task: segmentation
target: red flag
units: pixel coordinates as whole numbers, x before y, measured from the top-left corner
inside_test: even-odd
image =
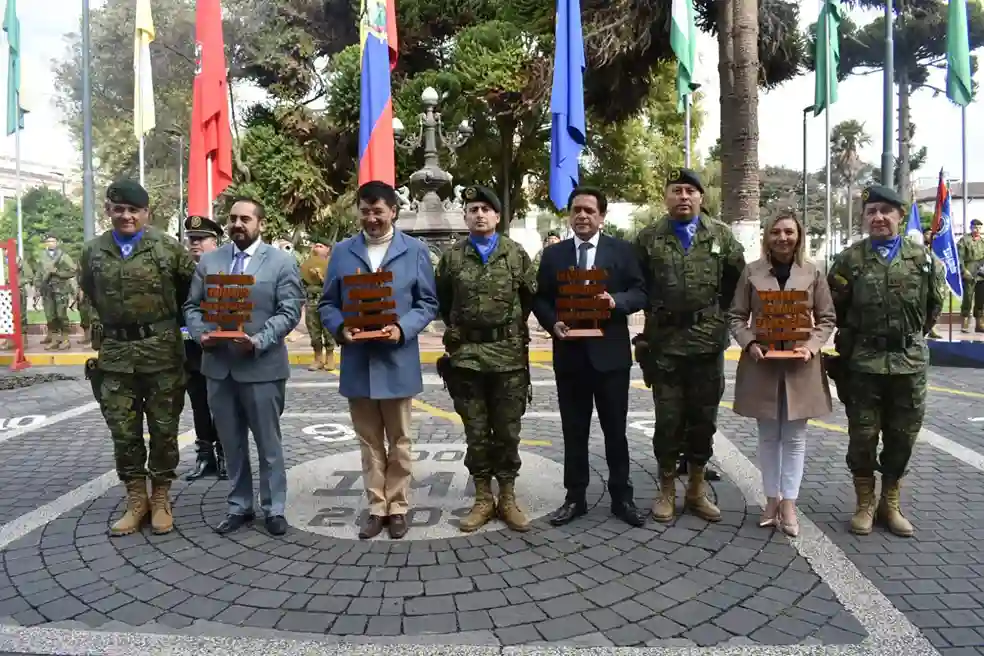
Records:
[[[188,192],[188,215],[209,216],[212,202],[232,183],[232,143],[229,116],[228,95],[220,0],[196,0],[196,74],[194,82],[192,119],[190,133]],[[211,160],[211,191],[208,184],[208,160]]]
[[[931,231],[934,235],[939,232],[942,226],[942,208],[948,192],[943,175],[943,170],[941,169],[939,174],[939,178],[933,219],[931,225]]]

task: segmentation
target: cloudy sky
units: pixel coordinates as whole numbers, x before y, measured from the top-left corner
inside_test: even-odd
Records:
[[[81,0],[20,0],[19,6],[22,34],[22,75],[27,84],[26,96],[33,109],[22,134],[22,157],[47,165],[80,169],[80,157],[68,134],[54,105],[55,83],[51,60],[67,55],[64,34],[79,29]],[[802,167],[802,108],[813,103],[813,75],[804,75],[767,94],[762,94],[759,99],[760,161],[762,165],[778,165],[798,169]],[[916,173],[916,177],[933,178],[942,166],[952,178],[960,178],[961,152],[960,111],[943,97],[935,98],[927,91],[920,91],[912,98],[912,117],[917,126],[916,145],[929,147],[929,158],[925,167]],[[849,119],[863,121],[873,138],[873,144],[862,154],[869,162],[878,163],[882,146],[881,135],[882,114],[881,101],[882,78],[880,73],[852,78],[840,84],[840,99],[831,110],[832,124]],[[701,70],[697,77],[708,94],[704,107],[708,113],[705,129],[697,145],[703,151],[718,137],[719,123],[716,44],[712,38],[702,35],[700,43]],[[816,170],[824,164],[824,116],[810,119],[808,127],[809,167]],[[968,145],[971,152],[984,141],[984,107],[976,102],[967,109]],[[971,156],[968,163],[968,179],[984,181],[984,159]],[[804,26],[815,19],[817,0],[803,0]],[[12,156],[14,152],[13,136],[3,138],[2,154]],[[855,14],[854,19],[862,23],[874,18],[874,14]],[[130,49],[131,35],[121,35],[121,45]],[[943,84],[942,74],[936,84]]]

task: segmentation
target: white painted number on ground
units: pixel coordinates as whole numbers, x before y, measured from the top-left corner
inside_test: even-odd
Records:
[[[31,427],[40,423],[45,419],[45,415],[29,415],[27,416],[8,418],[0,418],[0,430],[6,430]]]
[[[333,423],[326,423],[307,426],[301,430],[304,434],[318,441],[333,443],[347,441],[355,438],[355,434],[352,428],[341,424]]]
[[[630,427],[644,432],[652,432],[655,426],[655,420],[643,420],[641,421],[636,421],[629,424]]]

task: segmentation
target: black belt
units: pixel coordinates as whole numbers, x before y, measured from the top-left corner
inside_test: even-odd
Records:
[[[912,334],[906,335],[899,334],[895,335],[884,335],[866,336],[861,339],[861,344],[865,346],[879,351],[890,352],[901,352],[913,346],[917,343],[917,336]]]
[[[126,342],[137,341],[160,335],[164,330],[177,328],[176,322],[171,321],[169,322],[162,322],[138,324],[104,324],[102,327],[103,338]]]
[[[507,326],[483,327],[458,327],[458,334],[462,343],[491,343],[505,340],[514,337],[519,336],[520,332],[517,326],[513,325],[505,325]]]
[[[713,306],[696,311],[671,311],[664,308],[659,308],[652,312],[658,326],[667,326],[681,328],[688,328],[698,324],[705,319],[710,318],[717,317],[719,313],[717,306]]]

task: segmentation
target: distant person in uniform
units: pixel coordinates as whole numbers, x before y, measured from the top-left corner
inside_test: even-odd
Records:
[[[47,335],[41,341],[47,350],[69,350],[71,346],[68,336],[69,323],[67,314],[72,294],[72,282],[76,278],[77,268],[71,257],[59,247],[58,239],[53,235],[49,235],[45,238],[43,251],[37,257],[36,286],[42,298],[47,325]]]
[[[970,222],[971,233],[962,237],[957,243],[957,251],[961,266],[961,274],[963,282],[963,293],[961,304],[962,333],[970,333],[970,319],[972,314],[975,321],[975,332],[984,332],[984,238],[981,233],[982,221],[975,219]]]
[[[330,257],[330,247],[321,243],[315,243],[309,256],[299,268],[306,292],[305,322],[314,354],[314,360],[308,370],[313,371],[323,370],[330,371],[335,369],[334,351],[335,347],[335,339],[322,323],[318,307],[323,291],[327,269]]]

